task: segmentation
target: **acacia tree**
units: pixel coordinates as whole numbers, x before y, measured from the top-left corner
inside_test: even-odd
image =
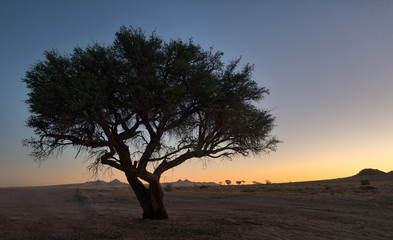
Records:
[[[263,99],[268,90],[259,86],[251,79],[252,65],[246,64],[240,71],[236,69],[240,60],[231,61],[226,66],[221,59],[223,53],[204,50],[190,40],[186,42],[179,40],[164,41],[154,33],[146,36],[141,29],[123,27],[116,33],[113,44],[105,45],[97,43],[85,48],[76,47],[71,54],[61,54],[55,50],[45,51],[44,55],[45,59],[34,64],[27,72],[23,80],[30,91],[26,100],[31,114],[27,121],[27,125],[35,130],[35,137],[24,140],[24,144],[33,148],[32,155],[40,162],[70,146],[80,151],[86,151],[95,158],[90,169],[106,165],[124,172],[143,209],[143,218],[156,219],[168,218],[163,201],[163,193],[160,183],[160,176],[166,171],[179,165],[192,158],[217,158],[230,157],[236,154],[247,155],[275,150],[278,141],[270,135],[275,122],[269,111],[258,109],[253,103]],[[146,187],[141,180],[147,181]]]

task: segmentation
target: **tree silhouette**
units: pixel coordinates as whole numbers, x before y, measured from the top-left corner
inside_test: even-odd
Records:
[[[124,172],[143,209],[143,218],[156,219],[168,218],[163,201],[163,193],[159,180],[164,172],[179,165],[192,158],[217,158],[230,157],[236,154],[247,155],[275,150],[278,142],[270,133],[274,125],[274,119],[267,110],[260,110],[252,104],[262,99],[269,92],[251,79],[252,65],[246,64],[240,71],[236,70],[240,59],[229,62],[226,66],[221,59],[223,53],[204,50],[192,41],[173,40],[165,42],[154,33],[146,37],[141,29],[122,27],[116,34],[113,44],[106,45],[96,43],[85,48],[76,47],[71,54],[61,54],[55,50],[45,51],[45,59],[34,64],[27,72],[23,80],[30,91],[26,100],[31,114],[27,121],[27,125],[35,130],[36,137],[24,140],[24,144],[33,148],[32,154],[38,162],[59,153],[66,147],[75,147],[78,152],[87,151],[95,160],[88,169],[95,171],[101,166],[106,165]],[[147,181],[149,187],[145,186],[141,180]]]

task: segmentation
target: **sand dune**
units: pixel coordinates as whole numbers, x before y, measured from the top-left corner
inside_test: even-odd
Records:
[[[197,186],[189,187],[174,187],[172,192],[165,193],[165,200],[170,219],[158,221],[142,220],[140,207],[134,195],[129,187],[82,187],[72,186],[17,188],[0,188],[0,239],[393,239],[393,178],[391,174],[380,176],[367,176],[370,184],[366,186],[361,185],[360,181],[364,176],[326,181],[262,185],[226,186],[211,186],[202,189]]]

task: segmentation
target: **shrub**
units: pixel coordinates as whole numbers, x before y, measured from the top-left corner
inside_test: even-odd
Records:
[[[172,190],[172,183],[165,183],[164,191],[169,192],[173,191]]]
[[[370,185],[370,184],[369,180],[365,180],[367,179],[363,180],[360,181],[361,185],[365,186],[366,185]]]
[[[229,185],[231,184],[231,180],[225,180],[225,182],[228,186]]]
[[[271,184],[271,181],[269,180],[265,180],[266,185],[267,184]]]

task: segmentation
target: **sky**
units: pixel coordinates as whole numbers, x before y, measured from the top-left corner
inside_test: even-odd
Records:
[[[122,25],[140,27],[148,34],[154,31],[165,40],[191,38],[205,49],[212,47],[216,51],[223,51],[225,61],[242,57],[241,64],[254,63],[253,79],[260,85],[270,89],[270,94],[257,107],[269,109],[276,118],[276,127],[273,132],[281,141],[276,152],[247,158],[235,157],[230,161],[219,160],[211,161],[191,160],[165,174],[161,181],[176,181],[181,178],[196,181],[207,181],[244,180],[248,183],[270,181],[274,183],[328,179],[351,176],[365,168],[376,168],[386,172],[393,169],[393,1],[336,0],[260,1],[256,0],[220,1],[205,0],[199,1],[176,0],[162,1],[109,1],[97,0],[73,1],[37,1],[5,0],[0,3],[0,186],[30,186],[85,182],[96,179],[86,170],[88,162],[81,157],[74,158],[76,153],[72,149],[59,156],[40,163],[35,162],[29,154],[31,149],[22,146],[21,141],[33,135],[33,130],[26,127],[26,119],[30,116],[25,102],[28,91],[21,79],[32,65],[43,58],[44,50],[56,49],[63,53],[70,53],[75,46],[84,47],[95,42],[111,44],[115,33]],[[105,180],[118,179],[127,181],[121,172],[113,170],[112,175],[100,174],[99,178]]]

